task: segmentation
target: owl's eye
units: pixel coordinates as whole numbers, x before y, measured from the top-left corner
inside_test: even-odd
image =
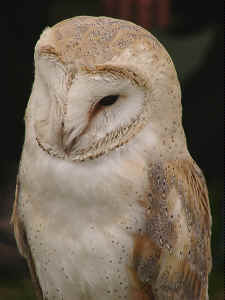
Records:
[[[112,105],[118,100],[119,96],[120,95],[110,95],[105,97],[104,97],[97,103],[101,106],[108,106]]]

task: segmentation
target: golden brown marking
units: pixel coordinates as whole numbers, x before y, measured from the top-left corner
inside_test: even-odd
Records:
[[[143,291],[137,289],[133,289],[132,293],[131,300],[153,300],[155,299],[151,291],[151,289],[149,289],[149,294],[147,294]]]
[[[134,268],[129,268],[128,271],[130,278],[131,285],[129,293],[129,300],[155,300],[152,290],[151,286],[150,285],[146,286],[143,285],[139,279],[137,273]]]
[[[158,267],[157,265],[159,261],[161,250],[150,238],[147,234],[135,234],[134,237],[134,250],[133,248],[134,266],[130,270],[132,285],[131,293],[132,295],[131,299],[155,300],[153,293],[151,283],[156,279],[155,276]]]
[[[126,21],[102,17],[90,17],[86,18],[76,17],[64,21],[57,24],[50,29],[45,31],[38,44],[38,51],[39,55],[55,54],[65,65],[68,64],[74,63],[74,61],[79,61],[79,67],[103,64],[107,61],[111,60],[115,55],[119,55],[124,49],[138,42],[139,44],[142,42],[146,44],[149,48],[157,48],[162,49],[161,44],[146,30],[136,25]]]
[[[97,74],[102,73],[111,74],[116,76],[116,78],[120,78],[129,79],[133,84],[138,86],[141,87],[148,87],[149,83],[147,83],[145,79],[140,75],[142,74],[138,74],[134,71],[126,67],[127,68],[125,68],[121,66],[116,66],[108,64],[106,65],[95,65],[97,66],[91,68],[87,66],[83,69],[90,74]]]
[[[136,234],[134,237],[135,244],[134,245],[134,249],[133,253],[134,257],[138,257],[140,254],[141,252],[142,257],[147,259],[147,258],[151,257],[151,256],[156,258],[159,259],[161,252],[160,248],[153,242],[149,236],[145,233],[146,234]]]
[[[170,162],[166,168],[167,172],[167,176],[170,177],[177,173],[177,179],[182,181],[183,185],[187,191],[190,198],[189,203],[193,206],[192,209],[198,211],[204,218],[206,222],[207,226],[211,226],[211,222],[210,207],[208,197],[208,193],[204,178],[200,170],[193,160],[186,160],[172,162],[172,168]],[[173,170],[171,173],[171,169]]]

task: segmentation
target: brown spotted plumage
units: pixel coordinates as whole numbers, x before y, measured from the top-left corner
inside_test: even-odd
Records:
[[[199,169],[193,161],[183,160],[179,161],[172,161],[165,164],[154,164],[149,168],[150,192],[145,202],[146,218],[146,226],[144,232],[134,237],[135,241],[134,254],[133,253],[134,263],[133,272],[141,290],[150,296],[146,299],[207,299],[208,282],[207,278],[211,268],[210,235],[211,219],[209,208],[208,194],[203,175]],[[179,197],[180,207],[177,212],[175,206],[178,200]]]
[[[138,300],[208,300],[208,278],[211,268],[210,240],[211,220],[207,189],[203,175],[189,154],[182,125],[181,92],[175,69],[167,51],[149,32],[130,22],[103,17],[90,17],[85,16],[68,19],[44,30],[35,48],[35,78],[33,88],[26,112],[26,134],[18,177],[17,189],[12,218],[18,248],[27,261],[39,300],[113,300],[117,299]]]

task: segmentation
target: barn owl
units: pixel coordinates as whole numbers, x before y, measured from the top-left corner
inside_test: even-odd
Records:
[[[147,31],[131,22],[104,17],[81,16],[66,20],[44,30],[35,48],[35,79],[25,116],[26,128],[25,139],[18,176],[16,196],[12,218],[18,248],[27,261],[39,299],[90,300],[113,300],[117,299],[140,300],[181,299],[185,300],[208,299],[208,277],[211,267],[210,238],[211,218],[206,184],[202,173],[188,152],[181,117],[181,93],[176,71],[169,55],[157,39]]]

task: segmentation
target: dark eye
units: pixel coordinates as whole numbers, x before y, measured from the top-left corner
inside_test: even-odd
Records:
[[[99,105],[104,106],[108,106],[112,105],[118,100],[119,96],[120,95],[108,95],[110,96],[103,97],[98,103]]]

